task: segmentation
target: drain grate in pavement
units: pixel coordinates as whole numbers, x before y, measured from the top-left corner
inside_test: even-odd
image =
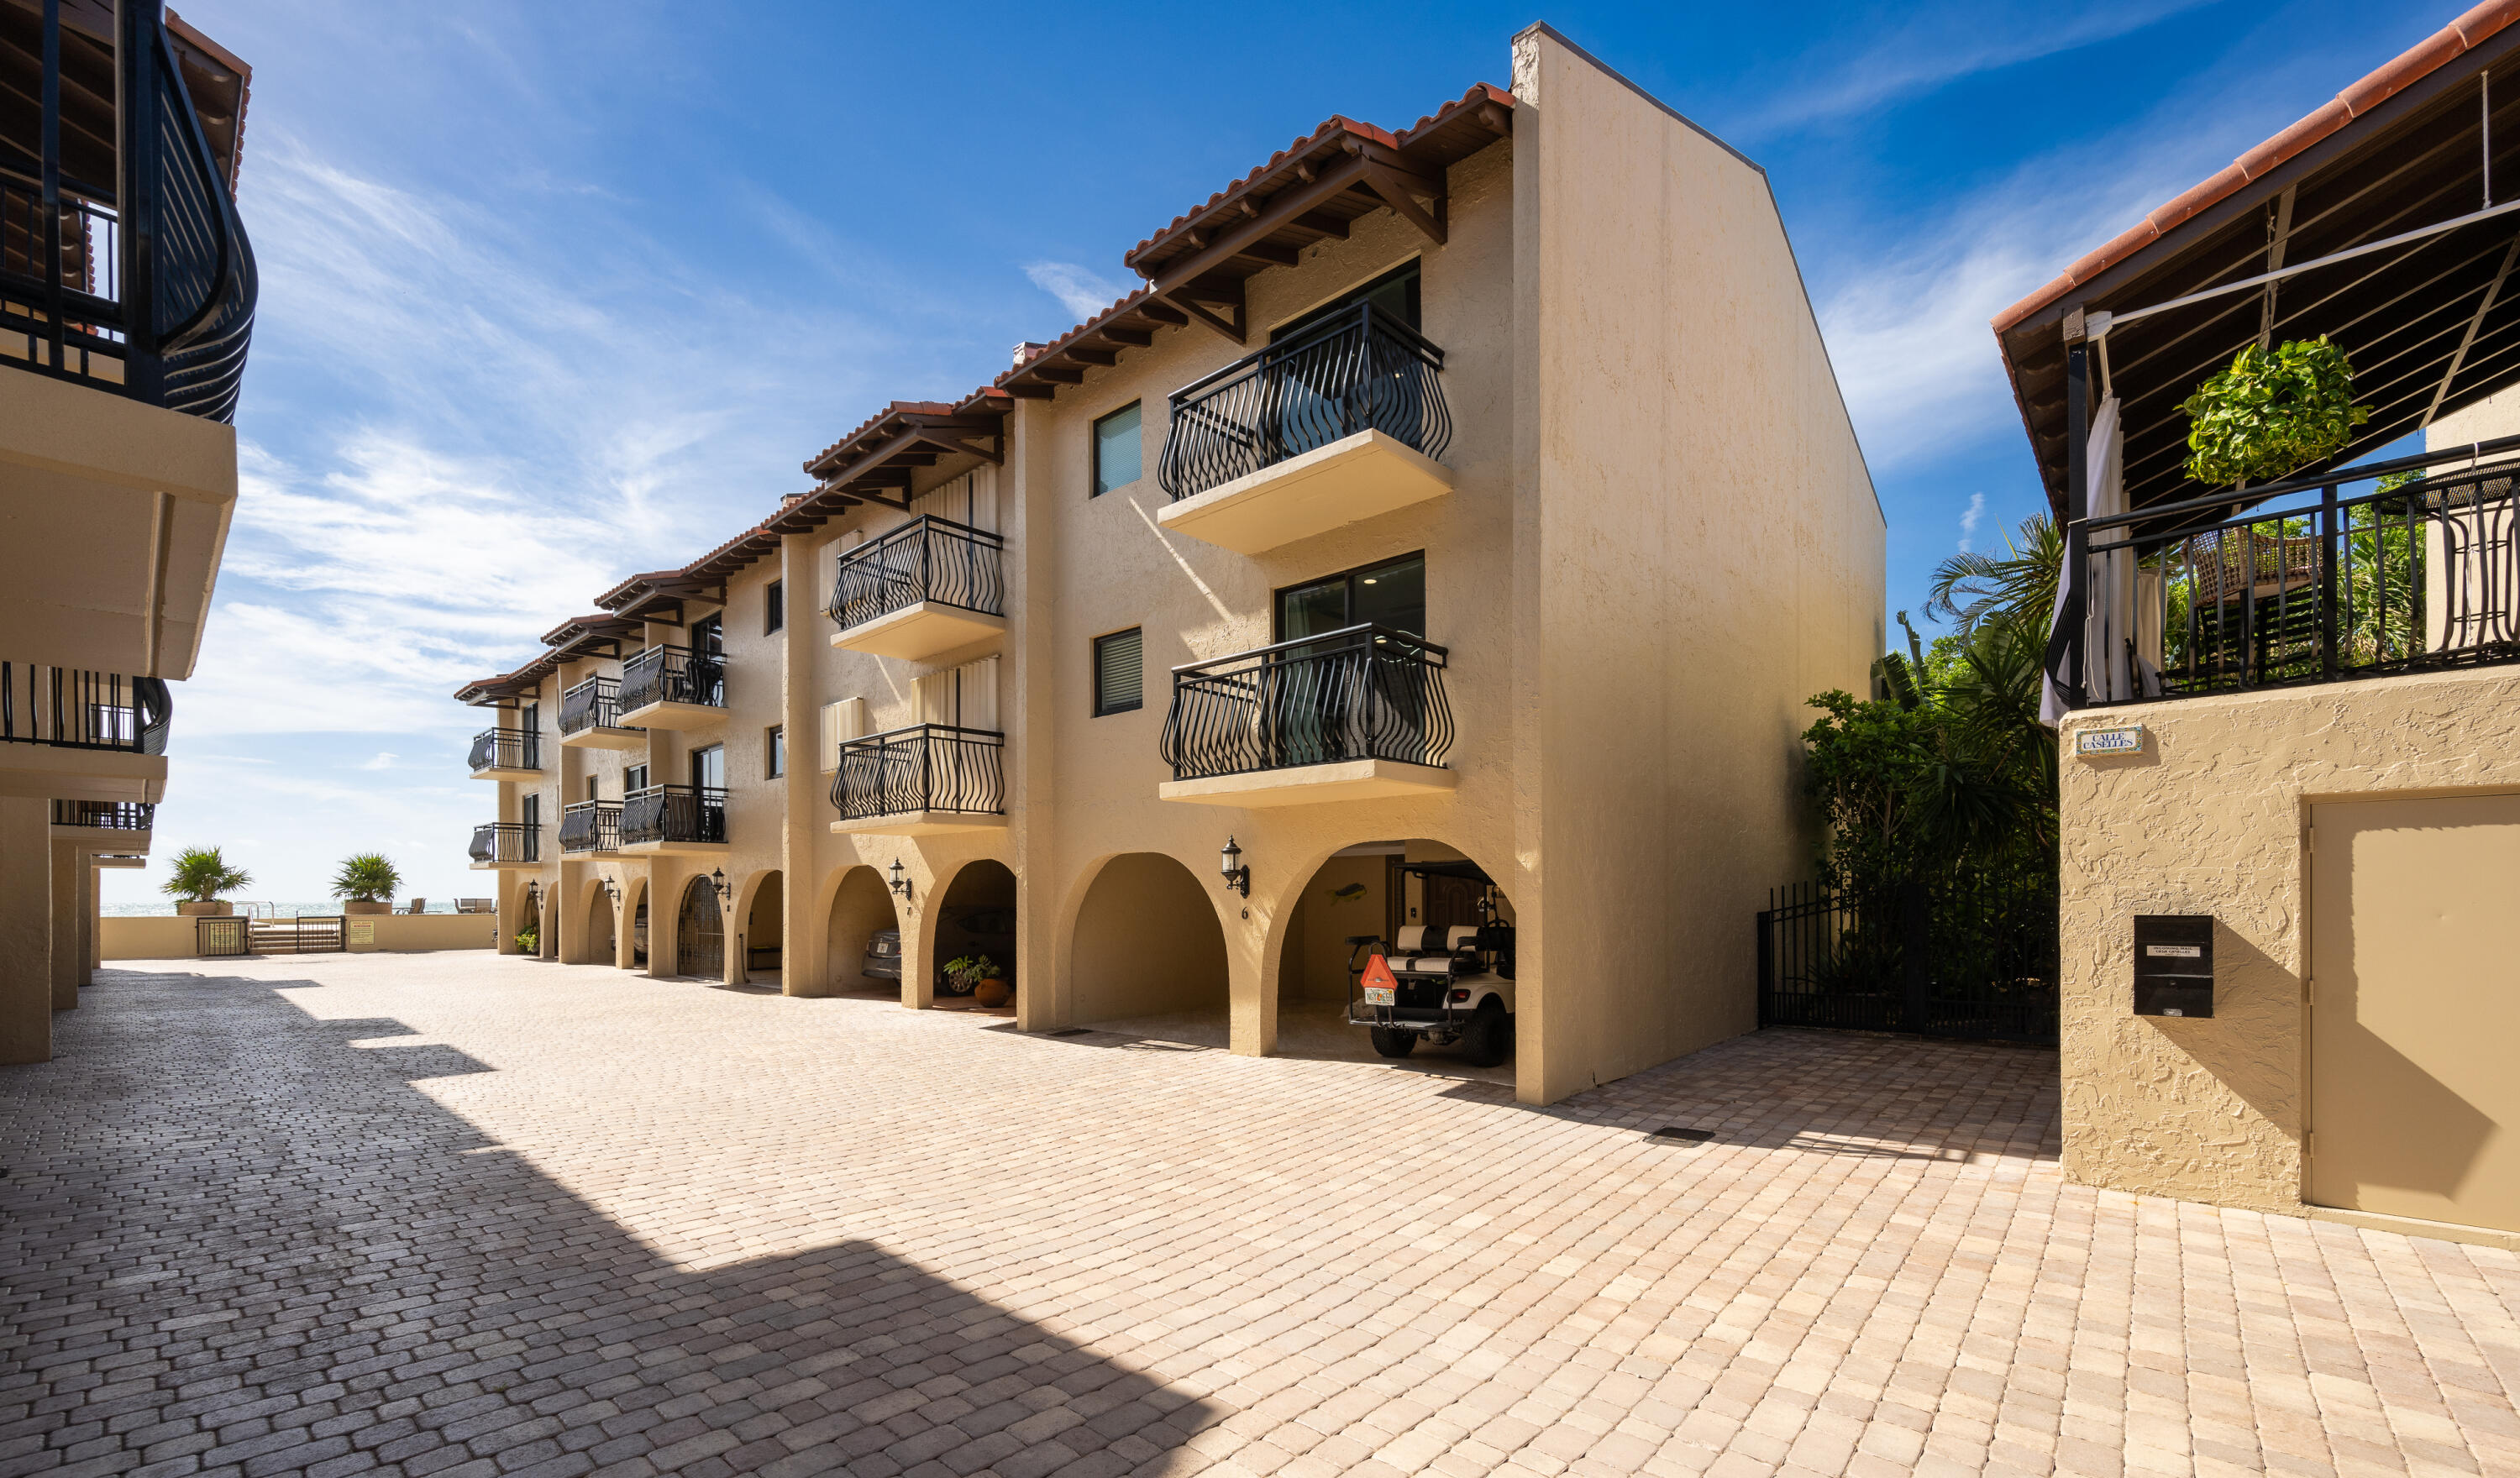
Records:
[[[1650,1132],[1647,1138],[1658,1142],[1692,1144],[1708,1142],[1714,1138],[1713,1131],[1676,1126],[1667,1126]]]

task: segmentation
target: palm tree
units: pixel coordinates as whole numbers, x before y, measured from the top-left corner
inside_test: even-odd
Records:
[[[342,861],[331,885],[333,895],[360,902],[390,902],[402,882],[397,868],[382,854],[355,854]]]
[[[2015,534],[2006,536],[2004,555],[1965,551],[1943,560],[1935,569],[1926,608],[1928,615],[1940,614],[1956,619],[1960,637],[1972,637],[1981,623],[1998,618],[2020,622],[2045,642],[2051,620],[2063,552],[2063,539],[2051,517],[2042,512],[2022,521]]]
[[[227,865],[217,847],[191,847],[180,851],[172,861],[168,879],[161,885],[163,892],[180,900],[206,904],[216,901],[218,895],[250,886],[252,877],[244,870]]]

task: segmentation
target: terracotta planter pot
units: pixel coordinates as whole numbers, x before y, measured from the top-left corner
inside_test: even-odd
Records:
[[[390,901],[363,900],[352,899],[343,901],[342,909],[344,916],[370,916],[388,915],[393,911]]]
[[[179,901],[176,906],[179,917],[224,917],[232,915],[234,907],[232,903],[222,900],[214,900],[208,902]]]
[[[990,1008],[1006,1007],[1013,998],[1013,990],[1004,978],[991,977],[980,981],[972,997],[979,1006]]]

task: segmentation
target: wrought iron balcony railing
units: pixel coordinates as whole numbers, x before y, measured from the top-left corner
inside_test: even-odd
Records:
[[[658,784],[628,793],[620,807],[619,839],[623,845],[659,842],[692,843],[724,843],[727,839],[724,788]]]
[[[608,853],[617,851],[620,844],[622,802],[583,801],[564,806],[558,838],[563,853]]]
[[[171,696],[164,681],[29,664],[0,662],[0,741],[157,755],[163,753],[171,723]]]
[[[649,648],[624,661],[618,691],[620,712],[630,712],[659,701],[708,706],[725,706],[724,663],[720,657],[695,653],[681,645],[662,645]]]
[[[512,770],[540,770],[539,732],[508,728],[494,728],[477,735],[472,741],[470,757],[470,768],[473,773],[491,769]]]
[[[45,5],[28,22],[33,49],[8,48],[24,70],[22,133],[13,128],[0,166],[0,361],[220,422],[233,419],[258,292],[253,255],[162,22],[162,0],[123,0],[109,36],[104,25]]]
[[[842,629],[861,625],[925,601],[993,615],[1004,615],[1003,537],[995,533],[931,515],[922,515],[844,557],[839,562],[828,613]]]
[[[1280,343],[1274,343],[1171,394],[1168,430],[1158,469],[1160,485],[1174,501],[1190,497],[1361,431],[1378,429],[1430,458],[1441,457],[1453,428],[1440,384],[1443,351],[1415,331],[1365,301]]]
[[[1000,732],[925,723],[844,741],[830,797],[844,821],[920,812],[1005,813],[1004,735]]]
[[[52,807],[52,825],[127,831],[148,831],[154,828],[155,802],[108,802],[84,800],[54,800]]]
[[[2091,575],[2073,595],[2085,619],[2062,624],[2085,645],[2083,703],[2097,705],[2520,661],[2520,463],[2455,466],[2346,497],[2345,489],[2390,471],[2411,472],[2430,463],[2473,461],[2465,448],[2248,489],[2258,508],[2231,518],[2229,496],[2158,507],[2070,530]]]
[[[1413,634],[1370,623],[1175,669],[1172,699],[1162,736],[1162,755],[1179,781],[1376,758],[1440,767],[1455,736],[1443,680],[1449,651]]]
[[[572,686],[563,693],[560,716],[560,732],[565,737],[596,728],[618,728],[621,710],[619,678],[593,677]]]
[[[494,823],[475,827],[470,849],[471,858],[477,863],[505,863],[533,864],[539,862],[539,826],[519,823]]]

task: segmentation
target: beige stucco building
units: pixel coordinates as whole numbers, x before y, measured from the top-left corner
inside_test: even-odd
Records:
[[[49,1058],[52,1012],[73,1008],[96,961],[97,870],[142,865],[164,782],[172,704],[167,683],[192,674],[237,492],[237,453],[231,425],[255,300],[254,261],[232,203],[248,81],[246,65],[151,0],[62,7],[56,20],[25,9],[0,36],[0,55],[23,85],[0,131],[18,164],[0,165],[7,229],[0,268],[0,558],[9,567],[0,608],[0,1064]]]
[[[2520,324],[2508,297],[2513,220],[2486,195],[2483,79],[2520,49],[2509,7],[2481,6],[2088,256],[1996,323],[2045,477],[2074,535],[2067,566],[2082,571],[2059,653],[2078,707],[2060,724],[2063,943],[2061,1035],[2066,1172],[2088,1185],[2520,1245],[2520,1077],[2508,1065],[2520,1025],[2520,967],[2499,930],[2520,853],[2520,594],[2511,503],[2520,439]],[[2347,350],[2369,420],[2333,461],[2238,492],[2187,480],[2182,401],[2243,347],[2324,336]]]
[[[1481,84],[1404,131],[1335,118],[1136,246],[1126,259],[1146,285],[958,401],[895,402],[806,463],[815,486],[697,561],[625,581],[548,636],[539,657],[458,696],[495,710],[472,772],[497,784],[496,819],[475,835],[476,866],[498,873],[506,947],[525,923],[556,960],[730,979],[772,977],[796,996],[867,988],[870,939],[897,929],[903,1004],[928,1006],[949,961],[983,954],[1012,981],[1022,1030],[1202,1011],[1228,1020],[1234,1051],[1271,1053],[1291,1015],[1344,1010],[1351,936],[1509,923],[1519,1096],[1541,1103],[1752,1028],[1752,912],[1811,852],[1793,774],[1811,693],[1861,685],[1879,644],[1884,526],[1768,184],[1759,168],[1543,26],[1513,39],[1511,91]],[[1221,873],[1231,839],[1248,891]]]

